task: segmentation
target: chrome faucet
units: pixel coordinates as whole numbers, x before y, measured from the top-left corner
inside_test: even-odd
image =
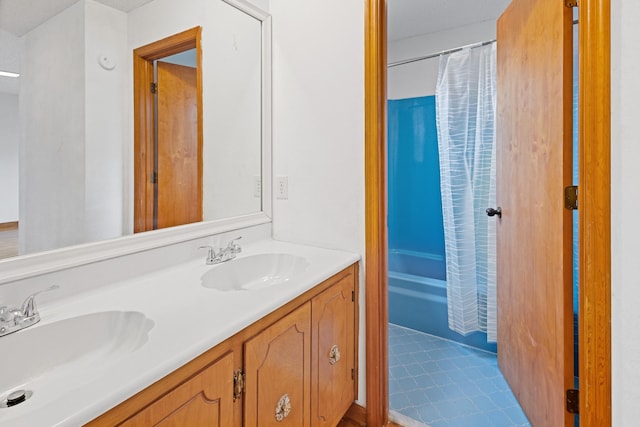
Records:
[[[237,254],[242,251],[242,247],[235,242],[242,238],[238,237],[231,240],[225,248],[220,248],[217,252],[213,246],[202,246],[198,249],[208,249],[208,254],[206,260],[206,264],[209,265],[218,264],[235,258]]]
[[[0,306],[0,337],[28,327],[33,325],[40,321],[40,315],[37,309],[35,298],[38,294],[60,288],[56,285],[53,286],[35,293],[27,297],[20,308],[10,308],[7,306]]]

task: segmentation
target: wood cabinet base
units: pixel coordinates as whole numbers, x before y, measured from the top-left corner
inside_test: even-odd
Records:
[[[89,427],[106,426],[217,426],[224,427],[286,425],[299,427],[336,426],[351,406],[357,394],[358,266],[355,264],[340,272],[226,340],[89,423]]]

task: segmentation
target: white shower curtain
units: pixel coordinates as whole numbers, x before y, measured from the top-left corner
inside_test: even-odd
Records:
[[[495,201],[495,133],[496,91],[495,86],[496,48],[495,43],[479,47],[469,48],[441,57],[436,92],[436,108],[447,275],[448,322],[450,329],[464,335],[476,331],[486,332],[490,342],[497,341],[496,322],[496,217],[488,218],[485,209],[496,206]]]

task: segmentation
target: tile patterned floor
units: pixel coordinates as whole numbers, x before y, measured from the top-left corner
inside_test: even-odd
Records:
[[[433,427],[506,427],[530,425],[498,368],[496,355],[410,329],[389,324],[389,377],[390,409]]]

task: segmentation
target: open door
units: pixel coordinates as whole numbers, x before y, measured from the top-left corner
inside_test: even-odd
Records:
[[[157,164],[157,228],[162,228],[202,221],[202,197],[200,165],[201,157],[198,140],[198,97],[196,68],[159,61],[157,65],[158,109]]]
[[[497,37],[497,201],[503,211],[497,228],[498,286],[498,364],[533,426],[573,426],[575,417],[566,410],[566,390],[573,387],[572,237],[572,213],[564,207],[564,189],[572,184],[572,11],[560,0],[513,0],[498,22]]]

